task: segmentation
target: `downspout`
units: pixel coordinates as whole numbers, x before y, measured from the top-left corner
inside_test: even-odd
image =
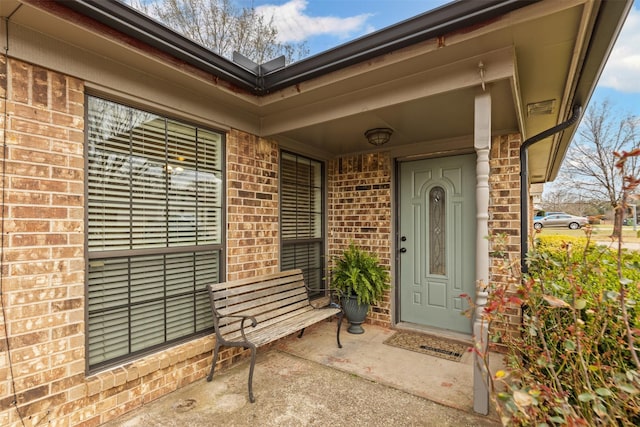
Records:
[[[573,112],[571,117],[563,122],[524,141],[520,148],[520,188],[521,192],[520,201],[521,211],[520,209],[521,235],[521,270],[523,274],[528,272],[528,267],[526,261],[526,257],[528,253],[528,239],[529,209],[528,202],[529,198],[528,193],[528,148],[533,144],[564,130],[575,123],[580,117],[582,109],[582,105],[574,105]]]

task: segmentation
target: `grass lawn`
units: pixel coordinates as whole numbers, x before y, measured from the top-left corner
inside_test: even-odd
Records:
[[[567,228],[552,227],[542,228],[541,235],[562,235],[580,237],[585,237],[585,229],[571,230]],[[606,225],[592,225],[592,240],[611,242],[610,236],[612,232],[613,226],[608,224]],[[638,232],[640,232],[640,226],[637,227],[637,231],[633,231],[633,226],[623,226],[623,242],[632,243],[640,243],[640,237],[638,237]]]

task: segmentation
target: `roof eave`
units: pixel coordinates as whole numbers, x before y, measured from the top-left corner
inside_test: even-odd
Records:
[[[277,70],[265,76],[263,90],[267,92],[273,92],[328,73],[360,63],[421,42],[488,22],[511,11],[527,6],[540,0],[491,0],[480,2],[459,0],[396,24],[309,58],[296,62],[283,69]]]
[[[175,57],[197,68],[217,76],[241,88],[254,93],[258,90],[256,75],[206,48],[188,39],[132,8],[118,1],[108,0],[56,0],[57,3],[79,13],[170,55]]]
[[[626,1],[602,1],[598,14],[583,65],[577,81],[572,106],[578,105],[583,107],[583,114],[595,90],[597,84],[628,14],[633,6],[633,0]],[[545,182],[551,181],[556,178],[569,146],[578,128],[580,121],[564,131],[560,137],[556,153],[551,153],[551,162]],[[567,109],[569,115],[571,110]]]
[[[57,3],[177,58],[197,68],[208,72],[256,95],[264,95],[299,83],[423,41],[489,21],[513,10],[524,7],[540,0],[488,0],[481,2],[460,0],[422,14],[330,50],[261,76],[215,53],[188,39],[121,2],[110,0],[56,0]]]

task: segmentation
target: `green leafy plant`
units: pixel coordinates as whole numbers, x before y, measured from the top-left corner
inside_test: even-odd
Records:
[[[492,398],[504,425],[537,426],[561,425],[582,426],[600,425],[627,426],[640,426],[640,308],[637,303],[640,297],[640,253],[624,250],[620,241],[616,249],[594,245],[591,241],[590,229],[585,226],[585,239],[537,237],[528,257],[529,273],[522,277],[515,271],[504,272],[514,279],[508,284],[493,284],[483,314],[489,325],[513,325],[514,314],[521,310],[522,321],[517,329],[499,328],[492,329],[494,342],[500,342],[506,350],[506,368],[487,376]],[[640,180],[625,176],[626,193],[635,190]],[[489,371],[487,354],[477,345],[485,371]],[[627,157],[640,155],[640,151],[620,154],[619,168]],[[624,197],[619,209],[626,209]]]
[[[566,244],[560,249],[543,245],[531,252],[529,274],[512,297],[504,298],[505,292],[497,292],[489,305],[493,319],[505,321],[508,313],[514,313],[511,304],[516,300],[522,303],[522,323],[518,334],[500,334],[500,339],[508,348],[507,368],[494,374],[494,396],[505,425],[640,425],[640,377],[632,355],[636,350],[626,341],[627,329],[622,306],[624,304],[636,345],[640,323],[635,301],[638,291],[637,287],[629,287],[628,297],[621,301],[619,289],[620,283],[615,274],[615,251],[591,245],[587,248]],[[636,273],[632,264],[627,264],[622,270]],[[625,287],[634,282],[625,280]]]
[[[360,248],[351,242],[349,246],[340,257],[334,260],[334,267],[332,268],[331,285],[332,289],[336,290],[340,297],[346,297],[355,295],[359,304],[376,304],[382,297],[385,291],[389,289],[389,274],[387,270],[380,262],[377,256]]]

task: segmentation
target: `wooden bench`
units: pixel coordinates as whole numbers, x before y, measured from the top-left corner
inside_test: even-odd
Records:
[[[249,399],[253,404],[252,380],[257,348],[298,331],[301,338],[305,328],[336,315],[338,316],[337,333],[337,347],[342,348],[340,341],[340,331],[343,315],[342,308],[326,297],[324,306],[318,307],[315,300],[310,301],[308,293],[314,291],[305,286],[302,271],[298,269],[261,276],[209,285],[207,287],[212,309],[216,339],[211,369],[206,381],[212,380],[220,346],[251,348],[251,362],[248,383]]]

